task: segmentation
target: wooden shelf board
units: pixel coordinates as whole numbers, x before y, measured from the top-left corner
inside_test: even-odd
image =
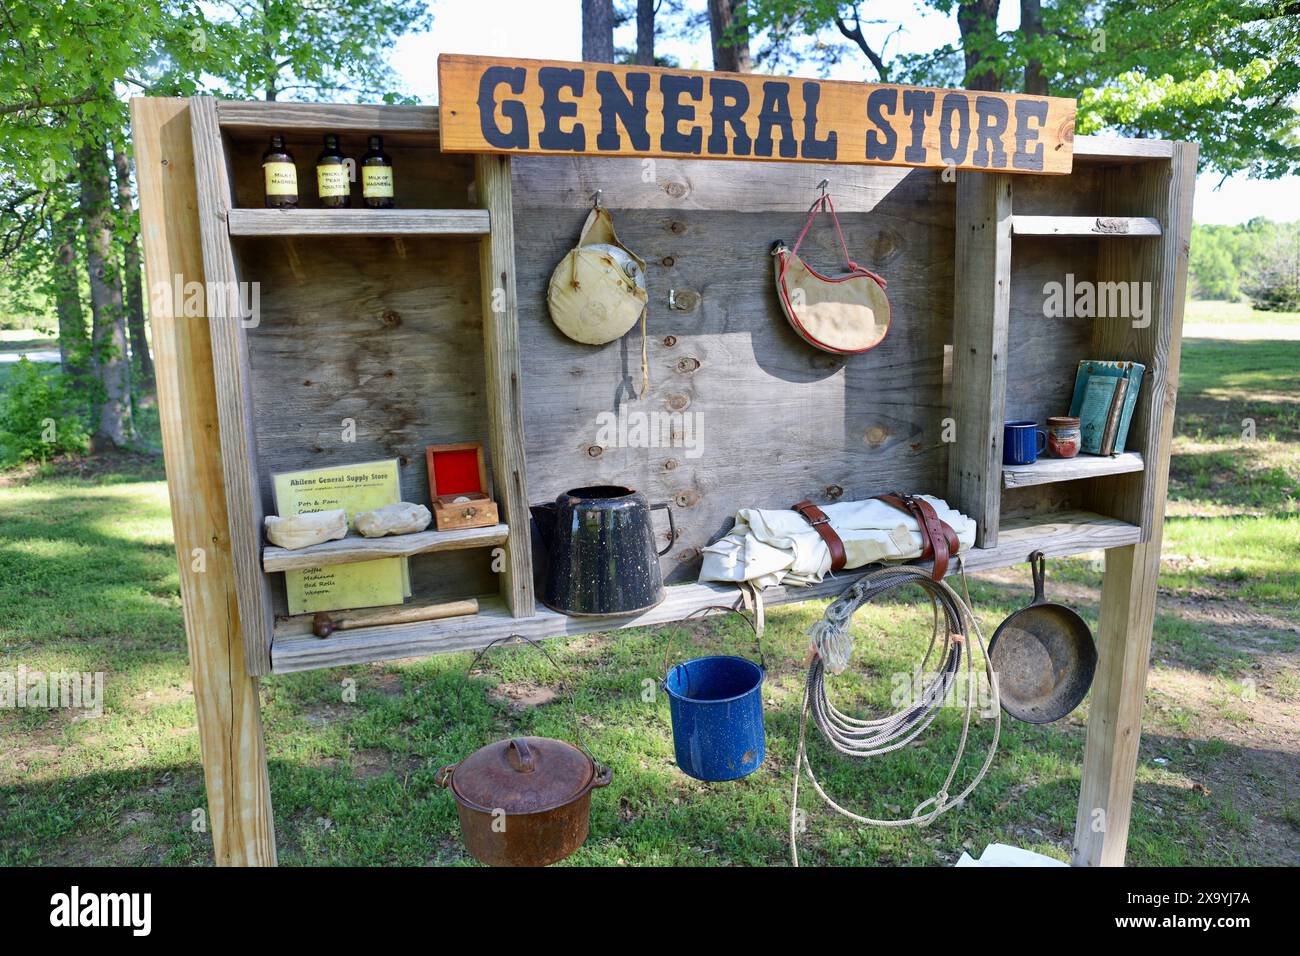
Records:
[[[1071,459],[1041,459],[1028,465],[1003,465],[1002,470],[1002,484],[1007,488],[1056,483],[1100,476],[1143,471],[1144,467],[1143,455],[1136,452],[1127,452],[1112,456],[1101,456],[1081,454]]]
[[[1171,160],[1174,153],[1175,142],[1169,140],[1141,139],[1100,135],[1096,136],[1075,136],[1073,143],[1074,158],[1083,163],[1125,163],[1149,161]]]
[[[371,538],[350,534],[345,538],[294,550],[268,545],[262,550],[263,569],[268,573],[353,563],[392,557],[408,557],[420,554],[494,546],[506,542],[509,531],[507,524],[498,524],[482,528],[447,531],[429,530],[410,534]]]
[[[662,604],[640,615],[628,617],[570,617],[541,607],[533,617],[514,619],[498,597],[481,598],[479,615],[446,620],[348,630],[322,640],[309,635],[309,618],[293,618],[278,624],[272,648],[272,670],[281,673],[399,658],[480,649],[495,639],[517,634],[536,640],[593,632],[666,624],[712,605],[736,605],[740,594],[737,588],[712,582],[670,586]],[[983,570],[1023,563],[1034,549],[1054,557],[1137,543],[1141,536],[1139,527],[1088,512],[1070,511],[1027,519],[1010,520],[1002,524],[996,548],[970,550],[963,554],[967,571]],[[770,587],[763,592],[765,606],[836,596],[861,575],[848,572],[807,588]],[[950,576],[958,569],[956,560],[948,567]],[[928,567],[930,562],[917,562],[917,566]]]
[[[222,128],[262,130],[294,130],[359,131],[374,133],[411,132],[437,134],[439,127],[438,108],[426,106],[368,104],[314,104],[300,103],[217,100],[218,122]]]
[[[409,236],[432,235],[455,236],[482,236],[490,233],[490,216],[484,209],[398,209],[384,210],[362,209],[274,209],[236,208],[228,211],[229,234],[234,237],[265,236]]]
[[[1162,234],[1160,223],[1154,218],[1144,217],[1063,216],[1012,215],[1012,234],[1017,236],[1104,237],[1156,237]]]

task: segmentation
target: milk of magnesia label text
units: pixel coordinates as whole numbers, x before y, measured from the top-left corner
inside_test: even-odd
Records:
[[[394,195],[392,167],[374,166],[367,166],[362,168],[363,192],[364,197],[390,197]]]
[[[341,165],[321,165],[316,167],[318,192],[321,197],[336,197],[349,195],[349,182],[346,166]]]
[[[263,163],[266,194],[271,196],[280,195],[297,195],[297,184],[296,169],[293,163],[280,161]]]
[[[105,893],[83,892],[74,884],[68,893],[56,893],[51,898],[50,925],[56,927],[130,927],[134,936],[148,936],[151,931],[151,893]]]

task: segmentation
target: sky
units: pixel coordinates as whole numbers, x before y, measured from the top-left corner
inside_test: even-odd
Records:
[[[580,60],[580,0],[432,0],[434,24],[430,33],[408,35],[399,40],[392,62],[407,89],[425,102],[437,102],[436,59],[442,52],[562,60]],[[1279,220],[1300,220],[1300,178],[1266,181],[1234,177],[1220,184],[1221,174],[1199,176],[1193,216],[1198,223],[1236,224],[1260,215]],[[919,9],[914,0],[871,0],[869,15],[885,24],[865,28],[869,38],[878,43],[889,35],[887,53],[922,52],[959,39],[955,16]],[[707,32],[693,41],[657,42],[656,53],[674,56],[683,68],[712,69]],[[859,79],[862,59],[850,57],[831,71],[832,78]],[[1012,30],[1019,24],[1018,3],[1002,3],[999,22],[1001,29]],[[634,28],[630,23],[615,33],[616,47],[634,47]],[[687,0],[703,9],[704,0]],[[818,75],[811,67],[804,75]]]

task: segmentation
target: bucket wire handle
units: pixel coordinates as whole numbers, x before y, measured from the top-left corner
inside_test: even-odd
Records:
[[[683,617],[679,623],[684,623],[708,611],[715,611],[734,614],[740,617],[749,627],[754,634],[756,647],[759,658],[759,664],[765,673],[767,669],[765,658],[758,629],[754,621],[736,607],[725,605],[708,605],[697,608]],[[664,676],[662,680],[666,681],[669,670],[670,653],[675,639],[679,632],[675,628],[670,634],[665,647],[662,671]]]
[[[495,646],[506,642],[521,641],[526,643],[541,652],[557,670],[566,676],[572,676],[542,644],[524,635],[516,633],[494,639],[478,651],[465,672],[466,680],[470,677],[474,669],[489,651]],[[576,695],[572,681],[570,681],[569,699],[570,711],[574,723],[575,744],[596,764],[598,774],[603,766],[592,755],[584,740],[576,706]],[[457,692],[457,705],[459,711],[461,689],[464,685],[463,681]]]

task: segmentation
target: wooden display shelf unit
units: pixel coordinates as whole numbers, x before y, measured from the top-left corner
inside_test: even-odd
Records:
[[[344,538],[294,550],[268,545],[263,550],[263,569],[267,572],[282,572],[324,566],[340,565],[394,557],[412,557],[416,555],[500,545],[508,541],[509,529],[504,523],[493,526],[463,530],[422,532],[373,538],[350,534]]]
[[[200,239],[207,282],[223,292],[210,297],[209,322],[235,583],[249,674],[269,674],[276,612],[285,602],[276,572],[311,566],[440,553],[458,569],[479,568],[462,582],[458,571],[411,573],[424,583],[415,600],[458,597],[479,590],[489,562],[450,553],[499,546],[505,550],[505,572],[495,575],[507,607],[522,617],[534,612],[528,536],[517,546],[507,531],[512,520],[527,528],[519,382],[509,158],[487,157],[477,171],[469,159],[443,160],[437,150],[436,111],[429,108],[230,103],[194,96],[190,107]],[[270,507],[269,474],[330,463],[400,457],[403,497],[419,502],[427,486],[422,473],[423,446],[487,433],[501,525],[461,536],[438,532],[373,541],[352,537],[295,553],[262,545],[263,516]],[[392,137],[401,197],[418,206],[388,210],[252,208],[260,199],[259,157],[267,132],[284,129],[305,146],[323,132],[342,131],[354,149],[368,132]],[[406,238],[394,255],[378,257],[361,244],[370,236]],[[242,288],[260,284],[262,317],[249,322]],[[336,237],[329,245],[270,244],[282,237]],[[463,244],[431,245],[460,237],[478,239],[481,255],[466,255]],[[462,198],[479,197],[476,208],[426,208]],[[357,442],[339,444],[341,422],[355,422]],[[443,383],[444,397],[416,394],[435,380]],[[400,424],[380,417],[406,407]],[[299,146],[299,178],[305,178],[303,148]],[[480,335],[479,355],[465,347]],[[465,320],[482,314],[481,330]],[[430,341],[426,329],[444,338]]]
[[[1057,459],[1041,458],[1034,463],[1022,465],[1002,465],[1002,483],[1005,488],[1023,487],[1072,481],[1109,475],[1122,474],[1142,471],[1144,467],[1142,454],[1135,452],[1126,452],[1110,456],[1080,454],[1071,459]]]
[[[332,236],[485,236],[491,233],[489,212],[483,209],[445,210],[404,209],[273,209],[231,208],[228,214],[229,234],[234,237],[279,236],[327,237]]]
[[[933,169],[660,158],[651,182],[636,157],[441,154],[435,108],[220,102],[199,96],[188,101],[134,100],[146,263],[151,283],[182,276],[208,284],[208,322],[194,324],[159,309],[159,395],[215,852],[220,862],[274,863],[275,853],[258,693],[258,676],[475,648],[514,633],[535,639],[668,623],[709,605],[737,603],[735,587],[697,582],[700,555],[740,507],[780,508],[808,496],[850,500],[892,489],[943,494],[980,529],[961,563],[972,571],[1019,565],[1038,549],[1052,558],[1104,550],[1106,561],[1074,853],[1077,864],[1121,864],[1127,835],[1158,575],[1197,151],[1193,144],[1076,136],[1073,173],[1057,176],[959,172],[955,190]],[[350,538],[296,558],[262,546],[270,474],[336,463],[399,458],[405,499],[419,500],[424,446],[485,436],[501,526],[452,550],[447,533],[362,544]],[[527,505],[575,486],[634,485],[652,501],[675,502],[677,545],[661,562],[669,594],[656,609],[632,618],[576,618],[536,607]],[[548,279],[589,213],[594,191],[618,197],[618,233],[648,260],[650,387],[639,409],[686,409],[715,421],[698,453],[597,442],[600,416],[636,400],[631,341],[578,349],[546,319]],[[817,355],[789,332],[771,289],[770,240],[794,237],[821,180],[829,178],[848,245],[889,278],[896,325],[882,349],[854,358]],[[1003,469],[1002,422],[1063,414],[1080,359],[1127,359],[1147,366],[1127,442],[1130,452],[1095,472]],[[297,560],[368,560],[378,547],[409,556],[415,603],[484,594],[478,616],[310,635],[308,620],[276,616],[286,604],[278,570]],[[349,152],[380,133],[397,169],[400,212],[262,211],[260,156],[269,132],[286,131],[303,177],[322,133],[339,131]],[[1126,318],[1045,321],[1043,286],[1073,273],[1081,281],[1149,284],[1151,308],[1139,323]],[[856,577],[840,573],[811,588],[767,588],[769,605],[834,596]],[[244,323],[241,281],[261,282],[263,322]],[[205,573],[192,570],[195,549],[209,551]],[[352,421],[356,441],[339,440],[341,422]],[[1016,235],[1053,235],[1050,242],[1013,242]],[[367,236],[397,236],[390,253]],[[450,216],[455,222],[410,224],[419,217]],[[505,549],[489,572],[486,546]]]

